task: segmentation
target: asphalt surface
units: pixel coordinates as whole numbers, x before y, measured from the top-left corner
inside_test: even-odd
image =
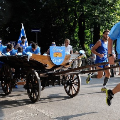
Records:
[[[37,102],[34,104],[32,104],[29,98],[25,89],[23,89],[23,86],[18,86],[18,89],[13,89],[12,93],[8,96],[4,96],[3,92],[0,86],[0,120],[51,120],[120,120],[120,93],[117,93],[114,97],[112,101],[112,105],[108,106],[106,103],[106,95],[105,93],[101,93],[101,89],[103,82],[104,77],[101,79],[92,79],[90,83],[86,85],[86,81],[87,74],[83,74],[82,76],[81,74],[81,86],[79,94],[73,98],[71,98],[66,94],[63,86],[58,86],[52,87],[54,86],[46,87],[41,93],[41,100]],[[109,83],[108,81],[107,88],[111,89],[117,85],[120,81],[120,76],[116,75],[115,77],[110,78]]]

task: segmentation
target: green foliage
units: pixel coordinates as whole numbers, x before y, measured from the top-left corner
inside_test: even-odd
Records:
[[[35,34],[30,32],[32,28],[41,28],[41,33],[38,34],[39,43],[38,44],[42,47],[43,52],[47,50],[50,45],[52,41],[55,41],[57,45],[62,45],[64,41],[65,38],[69,38],[74,49],[74,51],[78,51],[81,49],[85,49],[88,55],[90,55],[90,51],[89,46],[93,41],[92,42],[92,37],[95,36],[94,32],[95,31],[98,31],[101,36],[102,32],[106,29],[111,29],[111,28],[115,23],[119,21],[120,17],[120,0],[34,0],[34,2],[29,0],[22,0],[18,1],[14,0],[7,1],[9,0],[1,0],[0,5],[3,9],[0,9],[0,31],[1,35],[0,37],[3,37],[5,41],[6,40],[10,41],[11,40],[18,40],[19,35],[21,27],[21,23],[23,23],[25,27],[26,32],[28,39],[28,41],[32,41],[31,40],[35,41]],[[84,21],[85,21],[85,27],[83,23],[82,24],[85,28],[85,30],[80,28],[79,27],[79,21],[80,19]],[[100,31],[96,28],[91,34],[90,28],[94,28],[95,24],[100,26]],[[79,35],[84,36],[82,40],[81,40],[83,44],[80,43]],[[80,34],[80,30],[84,32]],[[98,40],[97,38],[96,41]]]
[[[86,55],[89,56],[91,55],[90,45],[89,47],[90,44],[86,44],[85,42],[85,47]]]

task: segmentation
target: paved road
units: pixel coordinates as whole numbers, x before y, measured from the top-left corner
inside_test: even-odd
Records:
[[[7,97],[3,96],[3,93],[1,89],[0,92],[0,120],[51,120],[120,120],[120,93],[116,94],[113,99],[112,104],[110,107],[106,105],[105,98],[106,97],[105,93],[101,93],[101,87],[103,82],[103,78],[101,79],[93,79],[88,86],[85,82],[87,75],[83,74],[85,75],[81,75],[82,82],[81,89],[79,93],[76,97],[72,98],[69,98],[65,92],[63,86],[50,87],[45,89],[41,94],[41,99],[38,103],[32,104],[27,95],[27,92],[20,85],[18,89],[14,89],[12,93],[8,96]],[[120,76],[116,76],[113,78],[111,78],[109,82],[107,87],[109,88],[113,88],[120,80]]]

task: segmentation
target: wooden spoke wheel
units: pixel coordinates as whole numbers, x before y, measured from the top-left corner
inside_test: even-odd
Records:
[[[30,99],[34,104],[36,102],[40,99],[41,85],[40,77],[39,77],[37,72],[33,70],[30,70],[30,71],[27,76],[26,79],[26,87],[28,95]]]
[[[65,75],[64,77],[65,81],[64,86],[65,92],[71,97],[75,97],[78,93],[80,88],[81,82],[81,80],[80,75],[76,74],[73,74],[69,75]]]
[[[4,64],[1,69],[1,84],[3,92],[7,95],[11,93],[12,89],[12,85],[11,82],[13,78],[12,72],[10,67],[8,65]]]

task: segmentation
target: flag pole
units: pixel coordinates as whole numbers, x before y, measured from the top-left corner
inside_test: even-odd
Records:
[[[23,23],[20,24],[22,24],[22,28],[20,29],[24,28]]]

